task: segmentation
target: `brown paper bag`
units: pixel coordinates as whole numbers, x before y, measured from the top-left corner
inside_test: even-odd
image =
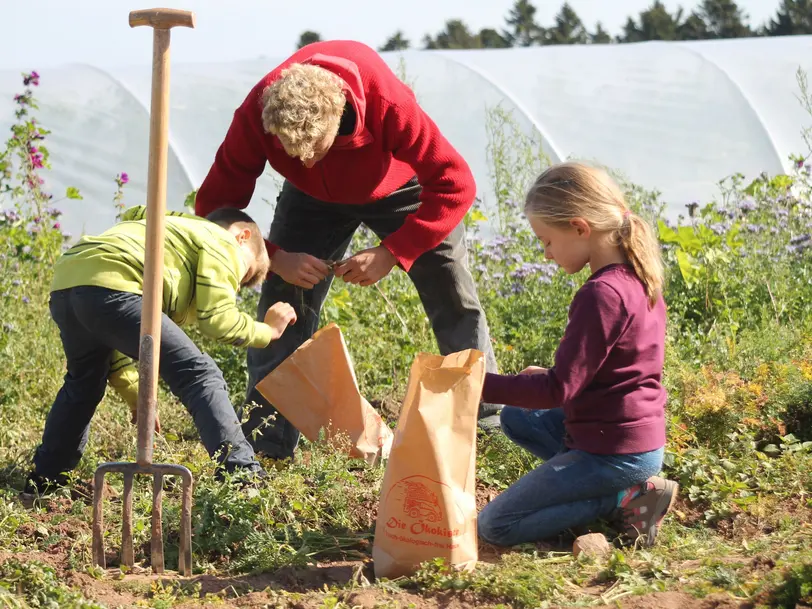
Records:
[[[318,331],[277,367],[257,384],[258,391],[311,442],[317,440],[323,428],[327,439],[332,440],[338,433],[348,435],[351,445],[350,456],[364,459],[371,463],[389,456],[393,435],[380,416],[360,393],[354,371],[340,327],[332,323]]]
[[[395,578],[414,574],[421,562],[440,557],[446,558],[448,564],[467,570],[473,569],[478,559],[475,490],[477,413],[485,374],[484,355],[478,350],[467,350],[444,357],[423,353],[418,355],[412,366],[407,391],[382,485],[373,548],[375,577]]]

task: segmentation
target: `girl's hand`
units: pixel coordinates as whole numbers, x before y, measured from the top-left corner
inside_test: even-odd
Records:
[[[533,366],[529,366],[520,372],[519,375],[530,375],[541,374],[545,373],[549,370],[543,367]]]
[[[264,317],[264,322],[272,328],[273,332],[273,340],[280,338],[287,327],[295,323],[297,319],[296,313],[290,304],[283,302],[277,302],[269,308]]]

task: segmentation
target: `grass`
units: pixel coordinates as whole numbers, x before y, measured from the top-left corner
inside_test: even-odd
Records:
[[[89,442],[71,489],[27,505],[17,496],[65,368],[58,335],[47,308],[51,268],[64,240],[53,205],[37,179],[49,166],[39,127],[30,121],[36,108],[30,83],[21,103],[14,137],[0,156],[0,526],[0,607],[196,606],[401,607],[444,606],[452,596],[460,604],[525,607],[593,606],[621,601],[631,607],[640,595],[676,594],[686,609],[698,598],[711,596],[724,606],[796,607],[812,604],[812,374],[812,195],[812,180],[802,159],[790,175],[764,176],[748,184],[738,175],[723,181],[719,196],[675,222],[666,221],[659,196],[624,182],[631,205],[657,225],[668,268],[669,327],[665,375],[669,440],[663,474],[681,482],[682,496],[653,549],[616,545],[607,558],[572,557],[569,532],[557,540],[503,552],[481,547],[482,564],[471,573],[458,573],[439,560],[426,562],[412,578],[375,582],[369,565],[382,468],[354,461],[320,444],[303,440],[294,463],[263,462],[273,475],[263,487],[239,490],[236,478],[219,482],[183,407],[161,386],[160,405],[164,433],[156,438],[155,460],[184,464],[196,478],[193,516],[195,573],[191,580],[147,575],[151,491],[146,481],[136,482],[134,521],[137,567],[131,574],[118,569],[121,479],[110,479],[106,539],[111,569],[103,572],[91,564],[91,509],[88,483],[100,461],[135,459],[135,431],[124,403],[109,393],[93,418]],[[515,204],[531,174],[546,163],[536,141],[519,134],[511,117],[497,108],[492,110],[490,156],[500,199],[495,215],[501,234],[493,241],[478,236],[485,210],[476,207],[468,217],[470,257],[501,369],[513,373],[530,364],[549,365],[566,321],[567,307],[584,276],[568,277],[540,260],[539,251]],[[415,290],[404,274],[396,272],[380,283],[379,290],[334,284],[321,321],[340,324],[353,358],[362,392],[394,426],[414,355],[437,348]],[[499,492],[538,464],[534,458],[499,435],[477,439],[477,477],[480,503]],[[189,334],[219,363],[236,403],[241,401],[247,377],[243,352],[209,342],[192,329]],[[163,503],[168,568],[177,567],[179,493],[170,487]],[[257,295],[247,290],[240,305],[252,313]],[[362,247],[371,237],[360,233],[353,246]]]

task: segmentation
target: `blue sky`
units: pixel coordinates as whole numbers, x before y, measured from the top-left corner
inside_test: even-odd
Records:
[[[132,32],[127,25],[128,10],[164,6],[195,11],[197,18],[197,30],[179,32],[173,38],[173,62],[204,62],[256,58],[261,56],[282,57],[291,52],[300,33],[307,29],[317,30],[326,38],[353,38],[377,47],[397,29],[402,29],[413,44],[419,44],[424,34],[438,32],[447,19],[462,18],[474,31],[484,27],[501,27],[514,0],[409,0],[405,2],[390,0],[290,0],[283,2],[268,0],[163,0],[159,2],[125,3],[114,0],[32,0],[28,2],[13,1],[6,9],[6,16],[0,23],[0,69],[43,69],[64,63],[83,62],[103,67],[130,64],[147,64],[151,61],[150,34],[143,28]],[[591,29],[598,20],[614,35],[630,14],[636,15],[651,4],[651,0],[569,0],[571,4]],[[751,23],[760,24],[777,12],[778,0],[738,0],[738,4],[751,16]],[[538,22],[549,25],[563,1],[536,0]],[[680,2],[665,0],[670,9],[696,6],[692,1]]]

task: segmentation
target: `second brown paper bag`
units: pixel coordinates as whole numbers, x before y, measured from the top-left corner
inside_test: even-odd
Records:
[[[477,416],[485,371],[484,355],[478,350],[467,350],[444,357],[421,352],[414,361],[404,402],[381,489],[373,550],[375,577],[395,578],[412,575],[423,561],[441,557],[457,568],[472,569],[478,560],[475,489]]]
[[[332,323],[321,329],[257,384],[257,390],[293,425],[310,441],[316,441],[322,428],[328,440],[338,433],[347,434],[351,443],[350,456],[364,459],[371,463],[388,457],[393,435],[380,416],[360,393],[355,375],[342,333],[336,324]]]

